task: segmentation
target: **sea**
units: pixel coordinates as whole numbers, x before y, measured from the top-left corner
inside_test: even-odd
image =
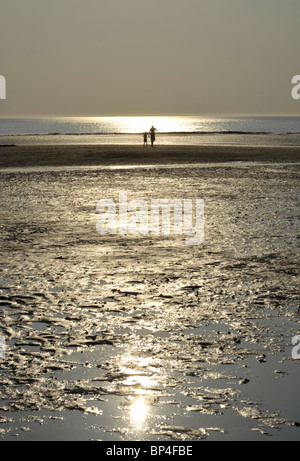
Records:
[[[90,117],[38,117],[0,118],[0,145],[12,144],[25,145],[62,144],[142,144],[144,131],[148,131],[153,126],[157,129],[156,143],[164,145],[204,145],[208,144],[239,145],[251,144],[256,145],[300,145],[300,116],[156,116]]]

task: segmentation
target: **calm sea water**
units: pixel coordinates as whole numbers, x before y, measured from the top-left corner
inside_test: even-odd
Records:
[[[223,143],[232,144],[249,142],[257,144],[253,135],[259,136],[264,135],[275,136],[282,135],[279,143],[298,145],[300,140],[300,116],[246,117],[222,117],[184,116],[180,117],[154,116],[144,116],[142,117],[59,117],[19,118],[0,118],[0,128],[1,144],[11,141],[7,136],[18,136],[17,144],[42,144],[46,143],[67,144],[81,143],[88,144],[102,143],[113,144],[128,144],[141,142],[141,133],[148,131],[153,124],[157,130],[157,141],[162,144],[199,144]],[[274,139],[264,137],[264,144],[274,143]]]
[[[116,134],[134,134],[141,133],[148,130],[153,125],[157,128],[160,133],[194,134],[199,133],[252,133],[256,134],[263,133],[277,134],[300,133],[300,117],[214,117],[194,117],[190,116],[178,117],[152,117],[146,116],[144,117],[50,117],[28,118],[0,118],[0,135],[34,135],[57,134],[103,134],[107,135]]]

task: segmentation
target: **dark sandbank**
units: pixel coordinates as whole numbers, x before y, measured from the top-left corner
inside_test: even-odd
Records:
[[[3,146],[0,150],[0,168],[43,166],[67,166],[126,165],[138,165],[192,163],[248,161],[273,162],[300,162],[300,147],[290,146],[266,147],[244,146],[165,146],[158,146],[145,148],[141,146],[129,145],[59,145],[53,146],[44,145],[40,146]]]

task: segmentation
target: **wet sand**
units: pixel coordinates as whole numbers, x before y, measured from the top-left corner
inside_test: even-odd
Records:
[[[153,441],[188,440],[300,440],[299,388],[300,360],[292,357],[292,338],[300,333],[299,296],[299,170],[297,149],[207,148],[156,147],[145,151],[139,147],[67,147],[54,148],[0,148],[1,185],[0,334],[6,343],[5,358],[0,359],[0,440],[149,440]],[[128,191],[128,198],[202,198],[205,202],[205,236],[202,245],[186,246],[184,235],[99,235],[96,231],[98,199],[116,198],[120,190]],[[21,166],[39,166],[79,165],[72,172],[66,168],[21,170]],[[153,163],[152,169],[127,167]],[[116,169],[101,169],[101,165],[119,165]],[[79,166],[100,166],[93,170]],[[183,164],[196,163],[191,169]],[[16,167],[16,171],[2,169]]]
[[[0,168],[39,166],[109,165],[173,164],[184,163],[229,162],[235,161],[300,162],[300,147],[292,146],[264,147],[242,146],[165,146],[157,145],[153,148],[133,145],[101,145],[97,146],[89,145],[73,145],[7,146],[3,145],[0,149]]]

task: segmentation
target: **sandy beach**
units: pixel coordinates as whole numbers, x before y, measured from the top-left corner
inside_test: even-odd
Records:
[[[0,168],[39,166],[120,165],[160,164],[218,162],[247,161],[280,162],[300,162],[300,146],[257,147],[249,145],[239,146],[165,146],[157,145],[153,148],[134,145],[101,145],[97,146],[89,145],[40,145],[2,146],[0,141]]]
[[[299,334],[299,264],[297,231],[299,220],[299,148],[176,147],[158,146],[151,148],[120,146],[21,146],[0,148],[1,190],[0,334],[5,343],[5,357],[1,359],[0,380],[0,440],[144,440],[161,441],[214,440],[300,440],[300,421],[298,387],[300,375],[299,360],[292,357],[292,339]],[[183,235],[99,235],[96,230],[98,201],[103,198],[116,199],[120,190],[127,191],[129,199],[176,198],[204,199],[205,205],[205,237],[200,246],[187,246]]]

